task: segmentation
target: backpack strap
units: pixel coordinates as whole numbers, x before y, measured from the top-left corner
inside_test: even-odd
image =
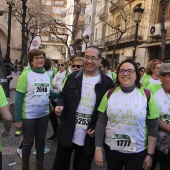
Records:
[[[112,88],[108,91],[107,98],[108,99],[109,99],[111,95],[114,91],[116,88]]]
[[[144,88],[144,91],[147,98],[147,102],[149,102],[150,98],[150,91],[149,90]]]
[[[149,90],[144,88],[144,91],[147,98],[147,107],[146,111],[147,109],[147,113],[149,116],[149,107],[150,95],[150,91]]]

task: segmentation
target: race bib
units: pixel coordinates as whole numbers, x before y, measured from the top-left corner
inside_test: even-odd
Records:
[[[161,120],[170,125],[170,115],[163,115],[162,117],[161,115]]]
[[[130,152],[136,151],[136,142],[131,140],[131,139],[128,135],[120,134],[114,134],[111,140],[111,144],[110,149],[113,150],[117,150],[128,151],[132,151]]]
[[[76,129],[77,128],[87,129],[90,123],[91,119],[91,115],[89,114],[80,113],[76,113],[76,123],[75,121],[76,125]]]
[[[35,83],[34,86],[34,95],[41,95],[48,94],[50,90],[49,84],[41,83]]]

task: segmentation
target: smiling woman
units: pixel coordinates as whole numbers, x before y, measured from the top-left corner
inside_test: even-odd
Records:
[[[30,66],[32,66],[34,68],[39,69],[43,68],[43,67],[45,63],[46,55],[43,51],[34,49],[32,50],[31,50],[28,56],[28,58]]]
[[[116,88],[106,92],[100,104],[98,109],[99,113],[98,120],[96,125],[95,142],[96,147],[95,154],[95,161],[97,165],[102,166],[103,164],[103,159],[102,146],[104,141],[105,154],[108,166],[108,170],[121,170],[125,169],[132,170],[142,169],[146,170],[150,168],[152,163],[152,159],[151,156],[153,155],[157,137],[158,129],[158,110],[154,99],[151,94],[149,102],[147,105],[147,99],[146,94],[140,83],[140,77],[136,63],[132,59],[127,59],[120,64],[118,68],[118,75],[116,81]],[[147,113],[148,109],[150,111]],[[149,106],[149,109],[146,108]]]
[[[45,71],[44,67],[45,58],[45,54],[42,50],[36,49],[32,49],[28,54],[28,58],[30,66],[29,70],[23,72],[20,76],[18,81],[16,90],[15,107],[15,126],[17,130],[21,130],[22,127],[24,137],[23,141],[22,156],[22,169],[29,169],[29,162],[30,152],[34,143],[35,138],[35,143],[37,154],[36,158],[37,162],[37,169],[43,169],[44,152],[46,132],[49,118],[49,97],[57,98],[59,93],[53,93],[51,86],[51,80],[49,74]]]
[[[147,66],[146,69],[146,74],[150,75],[149,76],[148,78],[144,79],[143,80],[142,85],[145,89],[148,85],[153,84],[161,84],[160,80],[159,79],[159,69],[161,65],[161,61],[160,61],[156,59],[151,61],[150,61]]]

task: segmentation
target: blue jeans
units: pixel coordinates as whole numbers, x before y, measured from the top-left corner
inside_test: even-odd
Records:
[[[42,168],[43,166],[44,154],[45,140],[48,123],[49,117],[49,115],[43,117],[34,119],[23,119],[23,135],[24,139],[23,140],[22,157],[22,165],[24,170],[29,170],[29,164],[30,154],[32,147],[34,143],[34,138],[35,140],[35,147],[37,151],[36,154],[37,168]]]

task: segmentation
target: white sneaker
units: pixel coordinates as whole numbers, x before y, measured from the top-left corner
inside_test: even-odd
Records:
[[[22,149],[17,148],[17,152],[22,159]]]
[[[45,154],[51,151],[50,150],[49,148],[48,148],[44,148],[44,152]],[[34,155],[36,155],[36,149],[34,149],[33,152]]]
[[[36,155],[36,149],[33,149],[33,155]]]
[[[44,148],[44,153],[46,153],[50,152],[50,149],[48,148]]]

